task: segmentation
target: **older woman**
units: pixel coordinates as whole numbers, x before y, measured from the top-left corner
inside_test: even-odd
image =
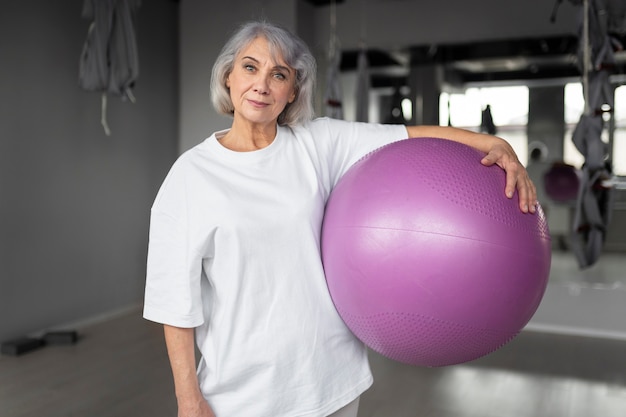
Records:
[[[535,189],[511,147],[501,138],[450,128],[352,123],[325,118],[313,119],[312,100],[315,75],[315,61],[305,44],[287,31],[262,21],[245,24],[225,45],[213,68],[211,88],[215,109],[234,118],[230,129],[213,133],[209,138],[181,156],[169,172],[152,206],[144,317],[163,324],[178,403],[180,417],[231,417],[356,416],[359,395],[373,383],[364,346],[351,333],[338,316],[327,290],[320,254],[320,233],[325,203],[338,179],[363,155],[387,143],[411,137],[440,137],[465,143],[485,152],[484,165],[499,164],[507,173],[506,193],[511,197],[517,188],[522,212],[534,212]],[[196,372],[194,338],[201,356]]]

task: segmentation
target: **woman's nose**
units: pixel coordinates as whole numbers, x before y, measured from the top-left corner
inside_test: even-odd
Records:
[[[260,94],[267,94],[269,90],[267,79],[264,77],[258,77],[255,81],[253,88],[254,91]]]

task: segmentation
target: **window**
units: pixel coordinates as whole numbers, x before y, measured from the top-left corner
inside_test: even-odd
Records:
[[[451,93],[442,93],[440,97],[440,124],[453,126],[475,131],[480,131],[483,110],[488,104],[491,109],[492,117],[497,129],[497,135],[507,140],[512,146],[522,162],[527,161],[528,155],[527,130],[529,94],[527,86],[493,86],[495,87],[468,88],[464,94]]]

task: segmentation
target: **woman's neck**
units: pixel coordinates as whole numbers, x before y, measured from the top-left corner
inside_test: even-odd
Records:
[[[262,126],[249,124],[242,124],[234,122],[231,128],[219,141],[222,146],[234,151],[243,152],[247,152],[262,149],[270,145],[275,139],[277,132],[277,125],[275,124]]]

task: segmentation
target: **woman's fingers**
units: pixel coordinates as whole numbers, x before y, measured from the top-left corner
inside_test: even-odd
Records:
[[[482,159],[481,163],[486,166],[490,166],[496,164],[505,170],[506,176],[505,194],[508,198],[512,198],[517,189],[519,200],[519,207],[522,212],[527,213],[534,213],[536,210],[536,190],[525,169],[514,155],[502,148],[495,148]]]

